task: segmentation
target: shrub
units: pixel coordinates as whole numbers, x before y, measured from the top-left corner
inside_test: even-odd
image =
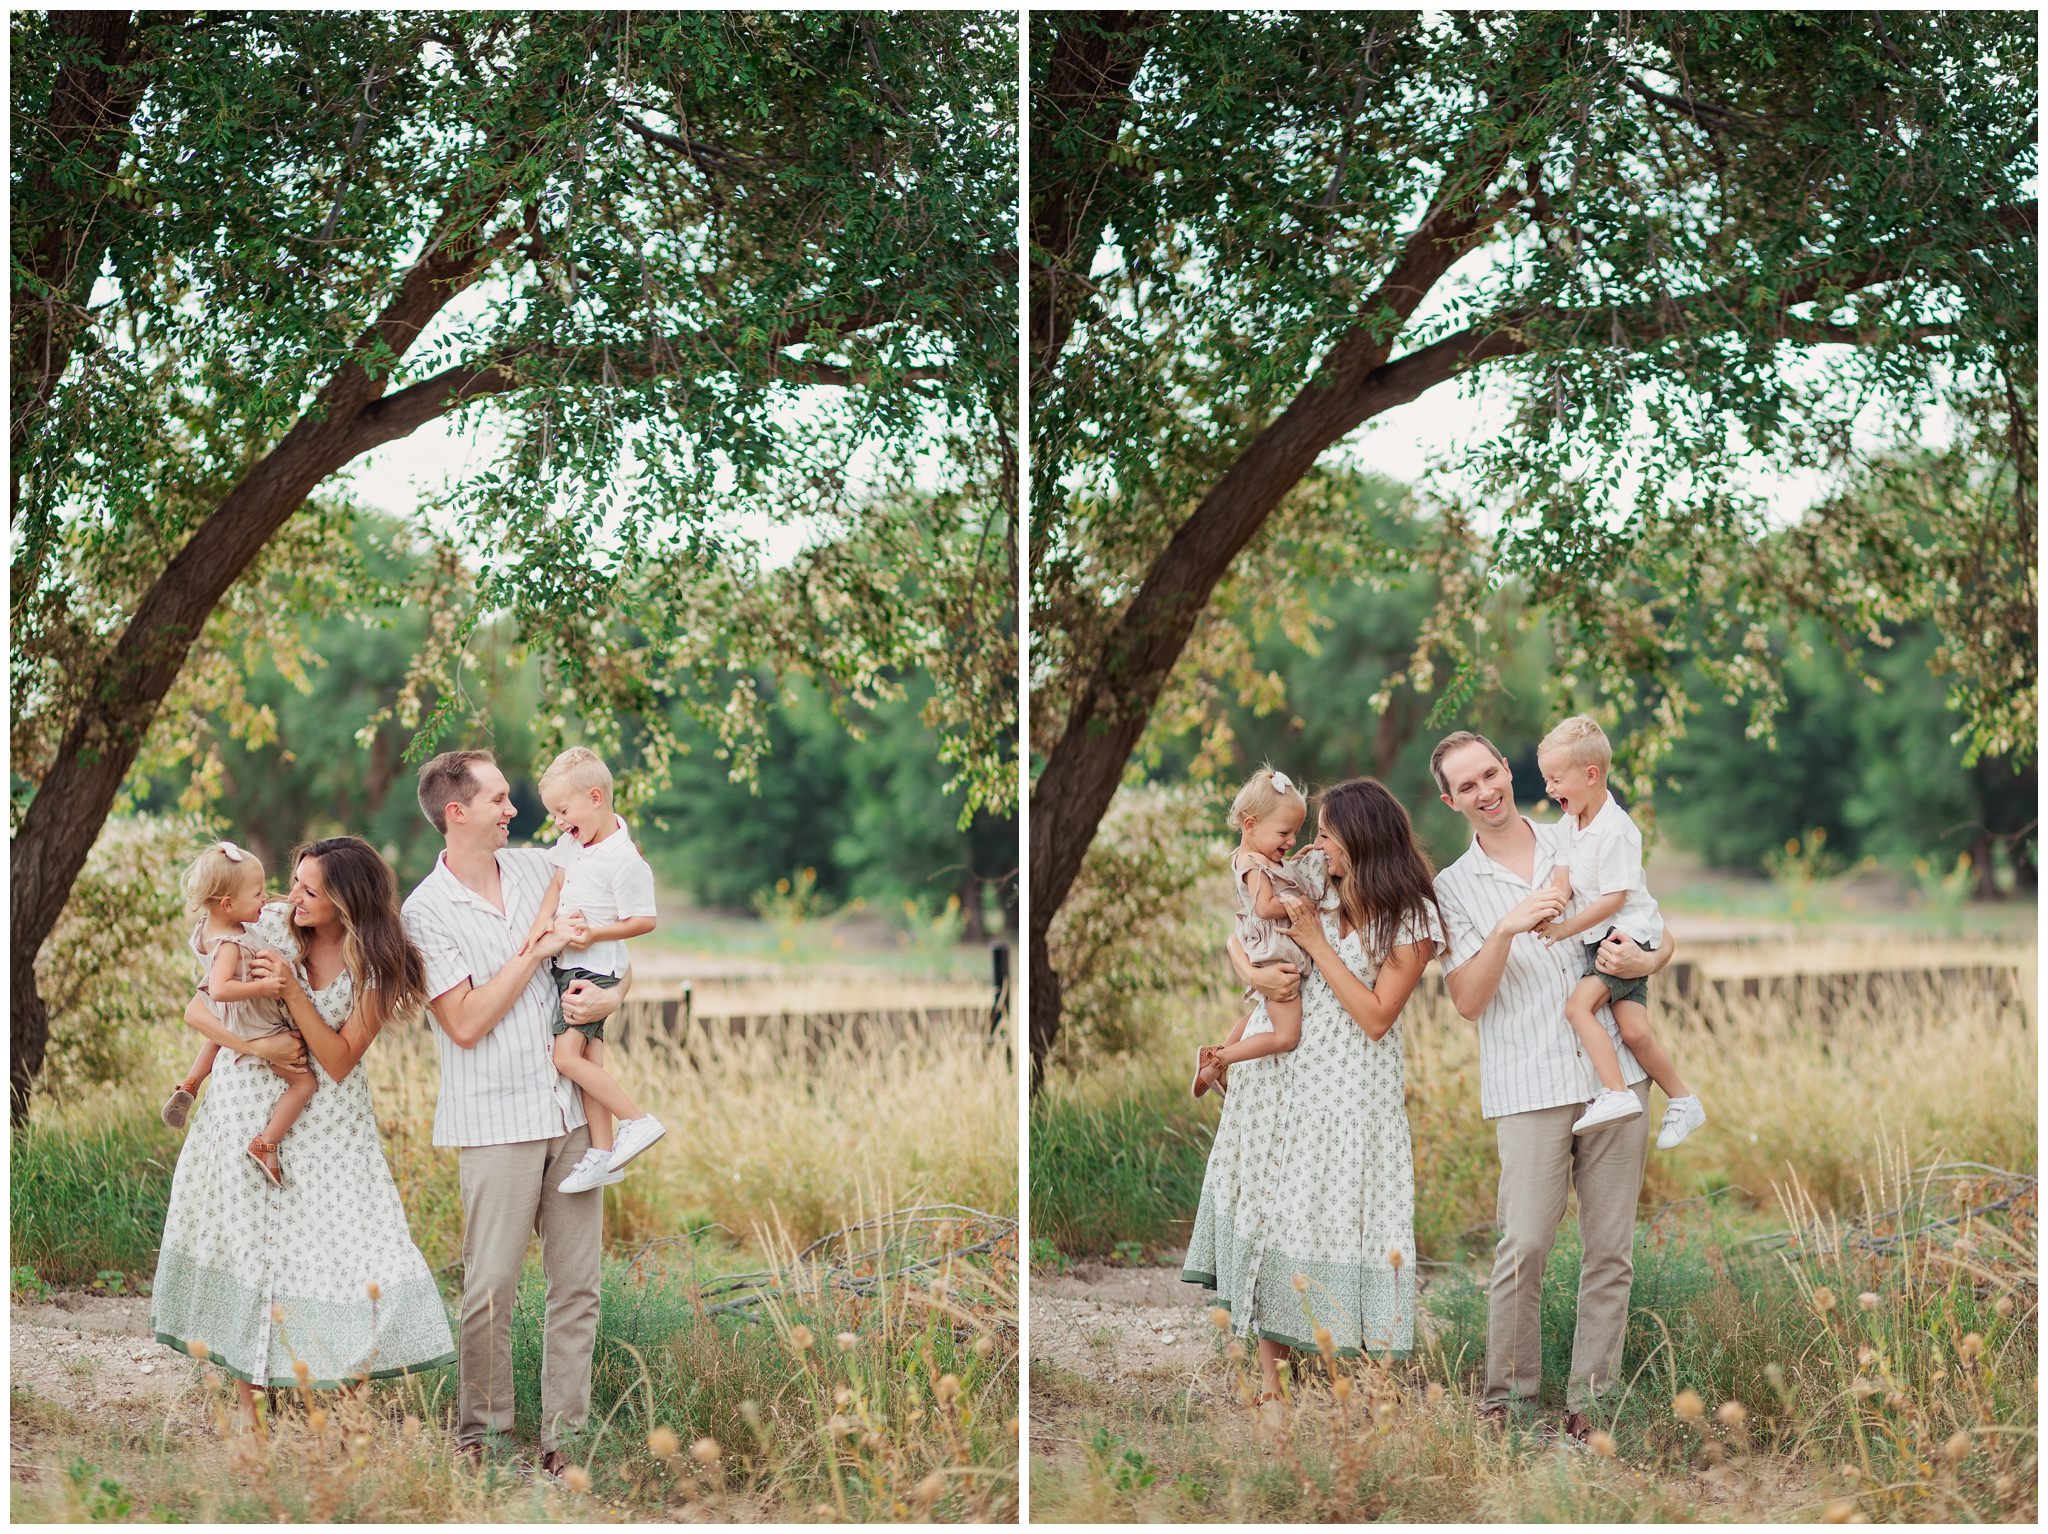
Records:
[[[1190,787],[1121,789],[1089,849],[1073,889],[1053,924],[1049,939],[1052,962],[1061,976],[1063,1022],[1053,1064],[1070,1070],[1092,1055],[1128,1053],[1142,1046],[1142,1002],[1184,990],[1207,974],[1220,984],[1228,975],[1222,958],[1229,931],[1224,910],[1206,907],[1222,855],[1223,811],[1212,795]]]
[[[127,816],[110,819],[87,859],[57,925],[37,957],[37,984],[49,1010],[51,1038],[39,1089],[61,1100],[128,1077],[148,1060],[147,1035],[150,1030],[183,1029],[181,1013],[196,984],[195,963],[183,944],[190,927],[180,892],[180,874],[206,838],[206,827],[194,817]]]

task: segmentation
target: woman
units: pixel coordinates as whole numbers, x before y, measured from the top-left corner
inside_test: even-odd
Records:
[[[255,978],[275,981],[305,1044],[287,1034],[249,1042],[223,1028],[199,996],[186,1020],[225,1051],[178,1160],[153,1290],[152,1324],[158,1341],[220,1365],[238,1381],[244,1425],[254,1425],[254,1386],[312,1385],[323,1388],[436,1367],[454,1360],[453,1341],[441,1296],[415,1244],[382,1150],[362,1058],[386,1023],[424,1004],[424,965],[401,927],[394,875],[359,837],[319,841],[296,852],[290,899],[266,906],[251,939],[273,947],[250,961]],[[291,1073],[309,1068],[318,1080],[311,1102],[282,1145],[284,1186],[273,1188],[243,1148],[260,1132]]]
[[[1378,781],[1354,778],[1331,789],[1320,802],[1318,840],[1340,901],[1333,913],[1290,902],[1291,935],[1314,964],[1302,981],[1302,1027],[1297,1049],[1233,1066],[1182,1278],[1215,1289],[1238,1334],[1257,1338],[1264,1400],[1279,1399],[1279,1362],[1292,1347],[1317,1348],[1322,1330],[1340,1354],[1406,1355],[1414,1342],[1413,1164],[1405,1107],[1400,1013],[1442,940],[1431,869],[1398,802]],[[1272,989],[1271,973],[1252,970],[1232,939],[1233,960],[1245,982]],[[1271,1028],[1262,1000],[1245,1032]]]

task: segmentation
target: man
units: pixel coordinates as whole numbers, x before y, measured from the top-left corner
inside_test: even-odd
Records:
[[[508,1433],[514,1422],[511,1322],[529,1235],[539,1232],[547,1289],[541,1386],[541,1468],[557,1476],[569,1463],[559,1441],[582,1426],[588,1414],[599,1299],[602,1192],[561,1193],[557,1186],[590,1146],[581,1094],[558,1076],[552,1059],[550,961],[569,941],[578,912],[524,952],[519,951],[555,870],[545,850],[507,848],[509,827],[516,814],[507,780],[487,751],[457,751],[436,756],[421,768],[417,788],[422,810],[446,842],[434,868],[403,904],[404,925],[423,957],[441,1072],[432,1143],[458,1147],[464,1222],[464,1283],[459,1316],[458,1451],[480,1462],[486,1436]],[[614,991],[579,982],[563,998],[563,1011],[573,1024],[595,1023],[611,1014],[630,988],[630,972]]]
[[[1535,1399],[1541,1384],[1540,1295],[1542,1275],[1572,1188],[1577,1191],[1583,1258],[1564,1429],[1582,1443],[1593,1429],[1587,1409],[1618,1375],[1627,1320],[1636,1207],[1646,1152],[1648,1119],[1641,1115],[1578,1137],[1571,1128],[1591,1094],[1587,1067],[1564,1010],[1581,962],[1574,944],[1547,945],[1533,930],[1561,914],[1566,901],[1550,886],[1555,864],[1551,838],[1516,810],[1508,762],[1486,737],[1461,730],[1440,741],[1430,762],[1444,803],[1468,820],[1475,836],[1469,850],[1439,874],[1435,886],[1448,938],[1443,962],[1451,998],[1461,1016],[1478,1024],[1482,1115],[1495,1122],[1501,1168],[1496,1213],[1501,1232],[1489,1287],[1486,1375],[1480,1415],[1493,1426],[1505,1426],[1511,1403]],[[1603,945],[1597,963],[1603,972],[1629,977],[1651,974],[1668,964],[1675,948],[1667,930],[1665,942],[1648,952],[1617,932]],[[1626,1088],[1648,1103],[1647,1074],[1623,1044],[1610,1011],[1601,1018],[1617,1049]]]

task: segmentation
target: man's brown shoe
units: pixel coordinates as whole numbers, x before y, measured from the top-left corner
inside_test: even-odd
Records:
[[[538,1467],[544,1475],[551,1479],[560,1479],[570,1464],[569,1456],[560,1449],[545,1450],[538,1460]]]
[[[1480,1425],[1497,1433],[1504,1433],[1509,1425],[1509,1415],[1507,1406],[1495,1403],[1481,1406],[1476,1414]]]
[[[1567,1414],[1563,1421],[1562,1430],[1564,1436],[1580,1444],[1584,1444],[1588,1442],[1594,1426],[1587,1414],[1578,1410]]]

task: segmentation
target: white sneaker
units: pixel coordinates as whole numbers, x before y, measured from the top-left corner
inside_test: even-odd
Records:
[[[615,1125],[615,1142],[609,1164],[611,1170],[618,1171],[665,1135],[666,1127],[651,1114]]]
[[[578,1193],[591,1190],[617,1179],[607,1177],[610,1167],[610,1157],[603,1151],[593,1147],[588,1149],[568,1175],[558,1186],[558,1191],[565,1193]]]
[[[1658,1148],[1668,1149],[1678,1146],[1690,1133],[1706,1123],[1706,1116],[1697,1094],[1669,1101],[1657,1142]]]
[[[1626,1090],[1615,1091],[1603,1089],[1593,1099],[1585,1112],[1571,1127],[1575,1136],[1605,1125],[1639,1115],[1644,1111],[1641,1103],[1633,1092]]]

